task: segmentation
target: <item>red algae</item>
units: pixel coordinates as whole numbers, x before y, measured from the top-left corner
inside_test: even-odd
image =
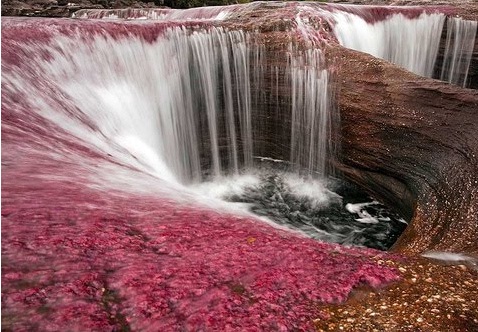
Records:
[[[2,247],[3,256],[2,299],[5,325],[20,330],[28,330],[37,325],[44,331],[71,328],[101,330],[111,325],[118,327],[125,323],[135,330],[220,329],[282,330],[309,328],[313,318],[318,315],[317,304],[344,301],[354,286],[366,284],[376,287],[397,279],[397,271],[375,264],[370,257],[383,254],[371,250],[349,249],[317,242],[274,229],[257,221],[167,202],[160,198],[136,197],[132,194],[98,192],[65,182],[36,184],[7,180],[2,183],[3,200]],[[4,177],[11,178],[16,172],[7,167]]]
[[[18,43],[20,40],[22,44],[30,43],[39,44],[47,43],[52,38],[57,38],[60,36],[72,36],[76,35],[82,38],[84,42],[88,42],[95,36],[106,36],[114,38],[116,40],[133,36],[140,37],[149,43],[156,41],[158,37],[162,36],[167,29],[176,27],[180,27],[192,30],[201,28],[206,29],[211,26],[210,22],[198,20],[190,20],[182,22],[170,21],[161,22],[141,21],[127,21],[123,22],[109,21],[98,21],[62,19],[27,18],[10,17],[2,20],[2,49],[4,44],[8,47],[10,43]],[[5,60],[2,54],[2,62]]]
[[[119,330],[162,331],[187,330],[236,330],[261,331],[310,330],[313,326],[313,319],[321,315],[320,304],[343,302],[354,288],[363,284],[378,288],[400,278],[397,270],[377,263],[376,258],[390,256],[373,250],[342,247],[318,242],[284,230],[279,230],[250,217],[242,217],[213,210],[181,196],[181,191],[174,195],[162,189],[168,185],[143,173],[146,190],[117,189],[101,171],[102,167],[133,174],[139,171],[115,162],[35,112],[21,93],[2,82],[2,323],[4,328],[19,331],[87,330],[92,331]],[[41,83],[44,94],[55,91],[36,74],[22,71],[26,57],[15,54],[21,43],[47,43],[59,33],[66,36],[80,29],[85,39],[105,31],[114,36],[141,34],[146,42],[157,36],[163,25],[111,23],[4,19],[2,23],[2,76],[16,74],[29,76]],[[64,108],[67,116],[82,118],[73,108],[66,110],[65,96],[51,96],[52,104]],[[37,34],[20,35],[22,25],[38,24]],[[53,23],[46,28],[41,22]]]

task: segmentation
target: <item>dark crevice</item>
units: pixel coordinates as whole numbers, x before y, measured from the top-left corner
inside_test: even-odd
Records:
[[[109,323],[114,326],[115,326],[113,331],[118,332],[128,332],[132,330],[125,316],[121,312],[119,308],[121,303],[121,299],[118,293],[114,290],[109,287],[107,282],[103,280],[103,286],[102,290],[101,303],[108,316]]]

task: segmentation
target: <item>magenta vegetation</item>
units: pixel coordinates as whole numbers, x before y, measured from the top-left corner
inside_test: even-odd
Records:
[[[122,164],[55,125],[49,118],[48,107],[55,107],[68,116],[90,125],[59,90],[56,82],[46,82],[34,62],[49,61],[49,55],[36,46],[47,43],[58,34],[67,36],[81,29],[87,39],[90,32],[115,36],[137,34],[151,43],[165,25],[130,24],[128,33],[120,23],[94,23],[63,21],[33,21],[37,29],[21,20],[4,18],[2,26],[2,327],[17,331],[86,331],[135,330],[141,331],[206,330],[277,331],[310,329],[314,319],[321,316],[320,303],[343,302],[355,287],[362,285],[377,287],[398,279],[398,272],[378,263],[388,255],[371,250],[346,248],[314,241],[293,233],[277,229],[258,220],[222,213],[167,193],[162,182]],[[124,172],[143,179],[143,191],[109,184],[104,169],[112,169],[111,178],[119,178]],[[39,95],[31,96],[29,91],[40,91],[48,105],[37,102]],[[29,84],[38,90],[30,90]]]
[[[205,329],[282,330],[295,328],[306,329],[320,314],[318,303],[343,302],[355,286],[366,284],[376,287],[399,278],[397,272],[377,264],[371,257],[384,255],[370,250],[347,249],[339,246],[320,243],[275,229],[256,221],[172,203],[164,199],[120,193],[94,191],[67,181],[50,182],[22,178],[3,182],[2,213],[2,295],[3,323],[19,331],[36,329],[55,331],[63,329],[104,331],[114,327],[129,326],[135,330],[165,331],[182,329],[191,330]],[[8,165],[4,170],[4,178],[14,179],[18,174]]]

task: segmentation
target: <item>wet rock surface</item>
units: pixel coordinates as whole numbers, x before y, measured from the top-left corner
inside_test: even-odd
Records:
[[[324,39],[326,61],[336,83],[337,107],[340,111],[340,137],[334,138],[341,142],[339,159],[330,161],[347,178],[369,191],[372,196],[397,209],[400,215],[412,221],[394,249],[416,254],[428,249],[473,252],[478,252],[476,239],[478,230],[476,211],[478,204],[478,180],[477,176],[478,133],[475,125],[478,121],[478,91],[455,86],[436,80],[423,78],[389,63],[366,54],[343,48],[331,37],[326,23],[318,20],[316,30]],[[246,15],[232,18],[232,23],[225,22],[226,26],[249,29],[256,28],[261,32],[258,39],[265,47],[267,63],[264,78],[284,75],[286,66],[282,53],[294,40],[299,47],[304,47],[301,35],[267,28],[272,24],[279,24],[285,16],[284,24],[291,24],[290,18],[294,17],[295,9],[291,6],[278,9],[263,3],[259,16],[252,19]],[[262,130],[269,139],[261,142],[261,146],[271,157],[281,159],[280,153],[287,151],[289,142],[283,140],[282,130],[290,121],[286,113],[279,121],[274,121],[276,108],[290,108],[291,98],[286,89],[265,90],[265,97],[261,102],[264,106],[257,118],[257,124],[265,118],[272,123]],[[278,84],[273,81],[265,83],[265,88]],[[282,144],[278,145],[271,144],[277,139]],[[286,84],[284,79],[278,79],[279,84]],[[273,67],[280,68],[275,72],[271,71]]]
[[[195,326],[240,329],[244,327],[271,330],[311,329],[313,319],[317,329],[368,331],[378,330],[429,331],[443,330],[472,331],[477,329],[477,275],[473,267],[466,264],[444,265],[407,256],[391,255],[321,244],[278,231],[244,218],[226,216],[144,196],[132,198],[129,194],[91,190],[77,185],[87,181],[77,175],[86,171],[71,161],[44,160],[44,155],[34,159],[24,151],[42,151],[47,146],[75,148],[98,161],[104,159],[64,139],[60,143],[36,127],[37,119],[22,120],[14,110],[2,105],[2,326],[7,330],[63,329],[68,322],[70,329],[103,331],[107,329],[158,330],[186,329]],[[339,84],[338,99],[342,115],[342,160],[334,162],[349,179],[360,184],[376,196],[399,206],[399,211],[413,220],[396,247],[397,251],[415,254],[431,248],[477,253],[477,130],[478,96],[476,92],[421,78],[366,55],[342,49],[336,45],[327,53],[331,64],[335,64]],[[405,279],[377,293],[364,288],[343,305],[324,308],[323,303],[345,300],[353,287],[364,284],[381,287],[400,276]],[[269,20],[263,31],[265,40],[270,39],[270,55],[286,46],[291,37],[275,38],[283,33],[273,28]],[[39,142],[36,138],[39,132],[47,137]],[[253,23],[267,16],[258,14]],[[14,96],[15,105],[21,105],[18,96]],[[288,100],[285,95],[279,102],[286,104]],[[75,181],[59,181],[58,178],[69,178]],[[276,56],[277,65],[285,59]],[[230,320],[216,319],[228,316]]]
[[[465,262],[448,264],[442,262],[415,258],[407,261],[377,260],[381,264],[398,268],[403,278],[402,282],[377,292],[364,289],[355,291],[351,298],[345,305],[337,306],[330,306],[323,310],[321,317],[315,320],[317,331],[445,331],[449,330],[458,331],[474,331],[478,329],[478,313],[476,309],[478,293],[478,272],[475,265],[469,265]]]
[[[336,56],[340,63],[339,67],[343,76],[339,98],[342,120],[342,153],[345,173],[389,202],[398,202],[404,215],[414,216],[411,223],[395,247],[410,252],[419,252],[431,248],[473,252],[477,252],[476,233],[478,228],[474,211],[478,203],[477,196],[478,186],[476,156],[478,152],[478,136],[475,124],[478,120],[478,92],[419,77],[385,62],[366,55],[348,50],[341,50]]]
[[[117,8],[123,8],[127,7],[138,8],[145,8],[158,7],[152,2],[147,2],[132,0],[115,0],[111,1],[105,0],[73,0],[69,1],[59,0],[33,0],[29,1],[7,0],[2,0],[1,16],[19,16],[42,17],[69,17],[75,12],[81,9],[94,9]]]

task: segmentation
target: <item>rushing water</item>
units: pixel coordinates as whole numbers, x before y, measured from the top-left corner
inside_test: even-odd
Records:
[[[445,41],[446,45],[444,60],[440,70],[441,74],[436,77],[444,81],[465,87],[467,83],[468,70],[470,65],[474,47],[477,27],[477,22],[464,20],[460,18],[447,18],[444,14],[436,13],[423,13],[416,17],[410,18],[401,13],[394,13],[380,21],[368,21],[365,14],[358,8],[355,13],[338,11],[333,14],[334,32],[340,44],[348,48],[364,52],[389,61],[417,74],[427,77],[434,77],[438,52],[442,38],[442,32],[446,21],[447,32]]]
[[[251,74],[251,59],[260,58],[260,50],[255,50],[250,41],[253,36],[243,32],[211,28],[207,30],[189,31],[180,26],[170,28],[154,43],[146,43],[136,36],[118,40],[110,36],[96,37],[89,43],[81,43],[79,37],[58,36],[50,45],[41,48],[50,53],[51,61],[35,63],[44,79],[54,83],[58,88],[88,120],[89,126],[96,128],[94,132],[72,119],[65,120],[61,110],[39,105],[41,99],[32,101],[44,115],[61,127],[126,162],[168,181],[187,183],[200,181],[204,176],[216,177],[252,167],[253,149],[251,79],[262,80],[260,64],[255,64],[256,71]],[[326,70],[321,68],[321,51],[313,51],[302,55],[292,56],[288,71],[292,82],[291,131],[291,162],[298,168],[324,175],[330,120],[329,112],[328,75]],[[34,91],[35,87],[24,81],[13,84]],[[11,80],[7,72],[5,80]]]
[[[445,16],[441,14],[421,14],[418,18],[410,19],[402,14],[395,14],[380,22],[369,23],[363,18],[356,14],[339,12],[334,15],[336,22],[333,30],[342,46],[368,53],[377,57],[387,60],[422,76],[432,77],[440,42]]]
[[[239,7],[176,11],[128,11],[115,16],[103,11],[97,18],[107,16],[110,20],[87,20],[2,18],[2,221],[3,289],[6,330],[126,330],[157,331],[184,330],[313,330],[320,303],[343,302],[356,285],[380,286],[399,277],[397,272],[377,261],[378,257],[394,257],[377,251],[326,244],[322,241],[387,249],[407,223],[349,184],[327,177],[328,160],[336,149],[332,137],[338,110],[334,108],[333,72],[327,67],[319,34],[315,34],[305,13],[296,24],[307,43],[305,51],[292,41],[279,56],[257,42],[257,33],[223,28],[211,22],[228,16]],[[113,21],[122,15],[169,21]],[[278,230],[256,220],[260,218],[277,226]],[[323,242],[307,239],[304,234]]]
[[[3,64],[4,103],[15,104],[15,96],[20,95],[28,106],[17,110],[39,116],[117,164],[151,175],[190,193],[207,197],[203,188],[215,188],[211,196],[230,201],[246,203],[245,207],[257,214],[322,240],[387,249],[403,224],[398,217],[379,217],[383,210],[364,195],[354,201],[333,192],[341,189],[327,180],[328,162],[337,144],[332,137],[338,110],[334,108],[334,90],[318,35],[309,23],[306,10],[296,16],[296,26],[307,47],[304,51],[291,41],[282,67],[268,65],[268,54],[254,32],[234,31],[209,25],[210,20],[218,20],[239,9],[234,7],[184,11],[155,10],[145,11],[88,11],[77,13],[78,17],[109,18],[148,18],[166,22],[151,26],[136,22],[123,22],[130,30],[122,30],[114,23],[85,23],[85,32],[92,35],[87,40],[69,23],[59,21],[39,31],[49,36],[49,41],[26,43],[20,47],[24,53],[46,55],[21,62],[21,72],[13,62]],[[433,70],[444,19],[444,15],[424,13],[410,17],[395,13],[378,22],[368,22],[357,13],[334,10],[324,16],[335,21],[334,32],[342,44],[385,58],[428,77]],[[476,36],[470,32],[477,23],[453,19],[448,22],[448,41],[443,73],[450,82],[457,83],[455,66],[463,73],[469,64],[469,58],[462,60]],[[258,155],[270,156],[263,146],[275,146],[263,133],[272,133],[280,142],[275,149],[283,152],[280,174],[275,166],[252,178],[253,182],[239,189],[218,190],[218,183],[230,183],[231,177],[240,183],[256,172]],[[302,176],[299,186],[291,184],[291,171]],[[192,23],[166,21],[185,18],[203,19]],[[312,185],[320,192],[313,197],[304,194]],[[290,98],[284,103],[280,90],[285,87]],[[275,105],[275,110],[264,110],[265,105]],[[466,74],[458,79],[465,83]],[[280,124],[280,131],[271,131]],[[122,176],[111,177],[113,182]]]
[[[299,5],[299,11],[295,19],[298,31],[307,39],[322,38],[315,35],[314,28],[309,24],[309,20],[324,19],[330,23],[334,34],[340,44],[348,48],[368,53],[396,64],[419,75],[441,79],[450,83],[466,87],[468,72],[475,44],[477,22],[448,16],[435,10],[427,10],[417,7],[364,6],[304,3]],[[226,19],[246,8],[237,5],[224,7],[194,8],[186,10],[152,9],[80,10],[73,15],[77,18],[130,19],[179,20],[221,20]],[[440,63],[441,68],[436,68],[438,51],[443,37],[446,45],[443,63]],[[249,5],[248,10],[261,6],[260,1]],[[446,25],[446,37],[442,36]],[[287,5],[278,3],[276,5],[282,7]]]
[[[110,36],[96,37],[87,43],[82,43],[79,36],[58,36],[50,45],[39,47],[50,54],[52,60],[32,64],[44,79],[55,84],[58,90],[66,96],[95,129],[91,130],[73,118],[65,121],[62,109],[57,109],[40,99],[31,100],[46,117],[78,137],[115,156],[127,164],[131,164],[168,181],[184,183],[200,180],[206,168],[215,176],[228,172],[238,172],[240,166],[250,167],[252,159],[251,118],[251,102],[249,80],[249,58],[248,35],[239,31],[230,32],[214,28],[203,31],[191,32],[179,26],[167,29],[159,39],[152,43],[146,43],[138,37],[130,37],[117,40]],[[32,90],[32,96],[36,87],[20,77],[11,77],[7,71],[3,78],[14,86]],[[219,136],[225,138],[220,152]],[[206,165],[201,167],[201,156]],[[231,162],[228,166],[223,161]]]
[[[326,174],[326,160],[328,152],[332,150],[329,139],[330,135],[332,116],[331,88],[329,84],[329,75],[328,71],[324,69],[321,50],[309,50],[300,57],[292,57],[291,62],[292,116],[291,121],[292,125],[291,136],[290,160],[297,170],[305,169],[310,175],[313,171],[323,176]]]
[[[447,29],[446,46],[440,79],[444,81],[465,87],[467,86],[468,73],[475,44],[476,34],[478,26],[478,22],[466,20],[452,17],[447,19]]]
[[[131,22],[129,31],[139,31],[118,36],[115,25],[103,22],[101,34],[94,33],[88,41],[74,31],[70,34],[59,33],[57,29],[70,27],[57,22],[45,31],[54,36],[46,43],[27,43],[22,46],[25,52],[48,54],[47,60],[40,56],[21,63],[22,71],[7,61],[3,64],[4,103],[13,105],[15,96],[21,94],[27,106],[16,111],[39,116],[94,151],[111,159],[115,163],[153,176],[173,185],[188,194],[244,203],[238,208],[237,204],[230,205],[234,211],[248,211],[321,240],[386,249],[390,245],[388,231],[376,231],[387,241],[373,240],[363,230],[366,225],[346,209],[347,199],[333,192],[325,183],[328,153],[334,149],[330,138],[334,112],[329,76],[321,50],[313,49],[303,52],[290,45],[284,68],[272,68],[270,80],[266,80],[264,65],[267,61],[263,48],[255,45],[255,34],[212,27],[189,27],[182,24],[163,27],[154,41],[145,41],[144,34],[149,27]],[[261,109],[266,102],[262,98],[268,98],[252,87],[274,88],[278,97],[278,84],[290,86],[290,107],[272,111],[277,116],[288,114],[290,123],[280,135],[288,137],[289,145],[281,148],[290,151],[287,159],[259,174],[255,169],[259,164],[254,144],[263,126],[275,125]],[[126,174],[123,168],[108,175],[98,169],[95,176],[122,184]],[[251,178],[251,171],[254,175],[247,186],[218,190],[233,179],[238,183]],[[77,164],[91,163],[91,159],[83,159],[63,147],[63,155],[71,154]],[[279,168],[297,175],[277,173],[278,181],[271,181]],[[286,201],[278,201],[273,197],[287,197]],[[370,198],[363,195],[357,204]],[[209,184],[199,184],[206,179]],[[214,190],[204,191],[208,186]]]

